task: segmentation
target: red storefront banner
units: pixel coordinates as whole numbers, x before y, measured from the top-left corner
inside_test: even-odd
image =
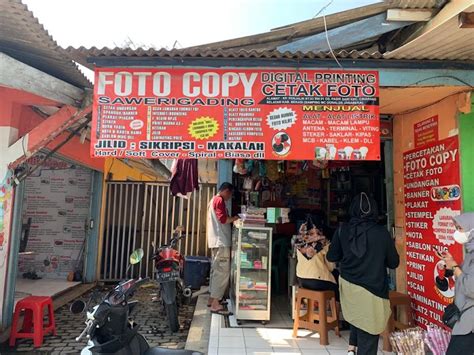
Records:
[[[91,143],[91,154],[95,157],[144,158],[272,159],[281,160],[380,160],[380,140],[378,71],[366,71],[245,69],[147,68],[97,68],[95,75],[95,88]]]
[[[455,230],[451,218],[461,213],[461,192],[460,183],[459,144],[457,136],[445,139],[405,153],[404,158],[404,185],[405,203],[407,282],[408,293],[412,300],[412,306],[415,313],[417,324],[425,328],[430,325],[442,326],[441,318],[446,305],[453,302],[455,281],[452,272],[446,269],[445,263],[436,256],[435,249],[450,252],[457,261],[461,262],[463,257],[462,246],[456,243],[452,236]]]

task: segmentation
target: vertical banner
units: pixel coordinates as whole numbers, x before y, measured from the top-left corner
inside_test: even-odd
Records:
[[[14,192],[13,194],[12,175],[9,170],[4,177],[0,177],[1,181],[0,182],[0,309],[3,309],[4,293],[6,289],[7,275],[7,269],[9,254],[9,248],[11,228],[11,222],[13,202]],[[0,313],[0,323],[2,320],[2,313]]]
[[[435,248],[445,251],[449,251],[457,261],[461,262],[463,257],[462,246],[455,243],[452,236],[455,230],[452,218],[461,212],[461,200],[459,150],[458,136],[454,136],[404,153],[404,182],[407,264],[407,289],[411,298],[417,324],[425,328],[431,325],[442,326],[441,318],[446,305],[453,302],[455,281],[452,271],[447,269],[445,263],[436,256]]]

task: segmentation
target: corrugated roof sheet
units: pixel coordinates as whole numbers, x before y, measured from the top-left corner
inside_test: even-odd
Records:
[[[195,46],[190,48],[223,49],[259,49],[268,50],[275,49],[279,46],[293,41],[302,38],[319,33],[324,32],[324,18],[321,16],[312,19],[275,28],[268,32],[249,36]],[[446,0],[385,0],[361,7],[355,8],[332,14],[326,15],[326,24],[328,30],[361,20],[384,12],[390,8],[429,8],[427,9],[439,8],[446,3]]]
[[[281,53],[275,49],[278,45],[322,31],[324,26],[321,17],[275,29],[266,33],[181,49],[166,50],[162,49],[100,48],[67,48],[66,50],[74,60],[92,69],[94,65],[87,62],[87,58],[94,57],[146,57],[169,58],[246,58],[269,59],[331,59],[333,55],[329,52],[310,52],[306,53],[298,52],[294,53],[288,52]],[[395,56],[391,53],[398,53],[398,49],[385,56],[378,51],[377,38],[372,38],[360,43],[356,43],[345,49],[335,51],[336,57],[342,59],[441,59],[472,60],[471,51],[466,51],[465,55],[460,56],[448,53],[451,46],[449,35],[445,34],[440,34],[437,41],[447,39],[443,49],[439,49],[437,43],[431,44],[432,49],[444,54],[444,57],[419,57],[408,55]],[[357,8],[326,16],[326,21],[330,29],[336,27],[384,12],[389,8],[440,8],[444,6],[446,0],[386,0],[365,7]]]
[[[449,3],[438,15],[439,21],[432,20],[422,33],[404,45],[390,52],[384,54],[385,58],[396,59],[420,59],[443,60],[474,60],[474,28],[461,29],[458,25],[458,15],[460,11],[474,12],[474,4],[467,8],[455,8],[456,3]]]
[[[323,16],[311,19],[275,28],[268,32],[232,39],[190,47],[190,48],[219,49],[253,49],[270,50],[275,49],[279,46],[293,41],[302,38],[325,31]],[[328,29],[336,28],[352,22],[376,15],[385,11],[390,7],[387,2],[379,2],[377,3],[344,11],[326,16],[326,24]]]
[[[329,59],[333,58],[330,52],[295,52],[297,53],[287,52],[282,53],[276,50],[245,50],[241,49],[229,50],[211,50],[196,48],[167,50],[167,49],[150,49],[112,48],[105,47],[100,49],[95,47],[89,48],[82,47],[78,48],[68,47],[66,50],[75,61],[90,68],[93,68],[93,64],[87,62],[87,58],[96,57],[146,57],[169,58],[245,58],[268,59]],[[343,50],[335,52],[336,57],[342,59],[379,59],[383,58],[382,53],[375,51],[360,51],[352,50],[350,51]]]
[[[64,81],[81,88],[92,86],[85,76],[81,73],[77,66],[57,44],[33,14],[20,0],[0,0],[0,51],[24,63]]]

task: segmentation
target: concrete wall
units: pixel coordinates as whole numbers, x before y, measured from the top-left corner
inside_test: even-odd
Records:
[[[397,290],[406,293],[406,249],[405,226],[404,189],[403,166],[403,154],[407,151],[411,150],[415,148],[414,139],[414,125],[419,122],[438,114],[439,134],[439,139],[442,140],[458,133],[458,117],[460,112],[468,112],[470,109],[470,95],[464,93],[451,96],[437,103],[410,113],[396,115],[394,119],[394,150],[393,154],[394,176],[395,223],[396,231],[396,242],[398,251],[400,255],[400,266],[397,270]]]

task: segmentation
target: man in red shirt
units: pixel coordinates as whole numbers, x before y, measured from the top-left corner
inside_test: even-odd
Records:
[[[226,182],[220,186],[218,194],[212,198],[208,206],[207,221],[207,236],[208,246],[211,250],[212,256],[212,261],[210,277],[210,296],[208,306],[211,308],[211,312],[223,315],[229,315],[220,302],[224,295],[229,283],[230,271],[231,224],[239,218],[237,217],[230,217],[226,207],[226,202],[232,198],[234,188],[232,184]]]

